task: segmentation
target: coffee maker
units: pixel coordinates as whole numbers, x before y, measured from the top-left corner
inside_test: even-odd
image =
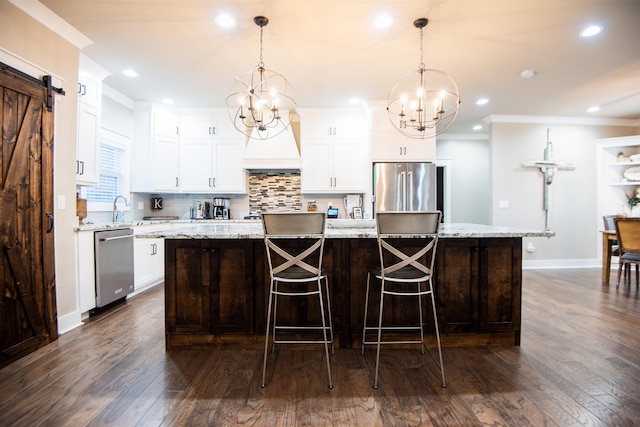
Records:
[[[230,219],[229,204],[229,199],[223,198],[213,198],[213,219]]]

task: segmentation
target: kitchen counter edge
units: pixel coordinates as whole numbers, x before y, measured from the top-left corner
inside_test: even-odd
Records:
[[[138,238],[190,239],[260,239],[264,237],[261,222],[254,221],[250,223],[207,223],[140,233],[135,236]],[[441,238],[502,238],[525,237],[554,237],[556,232],[512,227],[502,227],[479,224],[461,223],[447,223],[441,225],[439,234]],[[327,227],[326,232],[326,238],[344,238],[348,239],[357,238],[376,238],[376,228],[355,228],[343,227],[337,228]]]

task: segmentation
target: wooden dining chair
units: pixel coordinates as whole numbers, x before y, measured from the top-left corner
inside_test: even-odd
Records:
[[[640,263],[640,218],[636,217],[616,217],[614,220],[620,255],[619,258],[619,264],[617,284],[619,288],[622,270],[628,266],[636,265],[636,287],[639,283],[638,266]],[[630,285],[631,275],[630,270],[626,277],[626,283]]]
[[[603,218],[604,226],[604,230],[611,231],[615,231],[615,217],[626,217],[626,214],[616,214],[614,215],[604,215]],[[610,240],[607,242],[610,247],[610,252],[611,256],[606,261],[610,266],[613,257],[620,257],[620,252],[618,243],[616,238],[616,240]],[[629,269],[629,265],[625,265],[623,273],[626,279]],[[622,268],[621,264],[618,268]],[[605,256],[605,254],[602,255]]]

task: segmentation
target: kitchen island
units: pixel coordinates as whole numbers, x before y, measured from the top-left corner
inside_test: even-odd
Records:
[[[261,222],[253,221],[212,223],[138,234],[136,238],[163,238],[165,242],[165,314],[166,348],[198,348],[215,346],[260,347],[264,338],[269,280]],[[435,279],[436,299],[443,345],[520,345],[522,273],[522,237],[553,236],[550,232],[472,224],[442,224],[436,262]],[[326,232],[324,264],[327,270],[330,286],[334,331],[338,347],[349,348],[360,344],[367,270],[379,263],[375,228],[372,220],[329,221]],[[278,314],[293,323],[316,323],[314,301],[280,309]],[[404,308],[406,302],[398,303],[392,300],[385,307],[385,317],[397,325],[416,320]],[[372,323],[377,312],[370,309]],[[374,308],[379,303],[375,298],[370,303]],[[426,331],[433,325],[425,325]]]

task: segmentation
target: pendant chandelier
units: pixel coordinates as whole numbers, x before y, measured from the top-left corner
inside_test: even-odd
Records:
[[[410,72],[395,85],[389,94],[387,108],[389,118],[396,129],[405,136],[418,139],[423,139],[445,132],[454,121],[458,113],[460,103],[459,90],[457,85],[453,78],[443,71],[425,68],[423,60],[423,29],[428,23],[428,18],[421,18],[414,21],[414,26],[420,30],[420,63],[417,71]]]
[[[260,58],[256,67],[250,72],[240,77],[235,77],[235,84],[226,99],[227,108],[231,119],[236,129],[249,138],[263,140],[275,137],[289,127],[291,120],[290,114],[294,113],[296,104],[291,86],[283,75],[265,68],[263,60],[263,29],[269,22],[268,18],[261,16],[256,16],[253,21],[260,27]]]

